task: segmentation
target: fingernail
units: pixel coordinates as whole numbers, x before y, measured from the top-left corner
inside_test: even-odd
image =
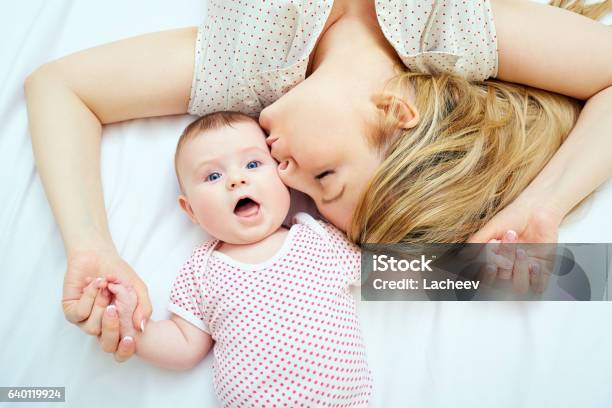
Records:
[[[117,313],[116,308],[114,305],[108,305],[106,309],[106,314],[110,317],[116,317]]]
[[[104,279],[102,277],[98,277],[96,280],[96,287],[100,287],[100,286],[102,283]]]
[[[523,260],[526,259],[526,252],[522,249],[518,249],[517,252],[517,257],[519,260]]]
[[[534,274],[538,274],[540,271],[540,265],[538,264],[534,264],[531,269]]]
[[[487,264],[486,269],[486,273],[489,274],[493,274],[497,272],[497,267],[491,264]]]
[[[506,233],[506,240],[511,241],[515,241],[517,238],[517,233],[513,230],[508,230]]]
[[[133,342],[133,338],[130,336],[125,336],[123,339],[124,342],[127,343]]]
[[[144,334],[145,330],[145,319],[142,319],[140,324],[141,332],[143,332]]]

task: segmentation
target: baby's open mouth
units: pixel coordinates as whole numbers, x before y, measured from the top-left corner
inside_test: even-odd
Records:
[[[259,211],[260,205],[252,199],[248,197],[239,199],[236,205],[234,210],[234,214],[241,217],[250,217],[256,215]]]

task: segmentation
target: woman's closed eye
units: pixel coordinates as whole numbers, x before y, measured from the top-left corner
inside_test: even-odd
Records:
[[[334,171],[332,170],[327,170],[315,176],[315,179],[319,180],[319,181],[332,174],[334,174]]]

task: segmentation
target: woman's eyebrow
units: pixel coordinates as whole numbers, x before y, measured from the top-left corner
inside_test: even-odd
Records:
[[[340,192],[335,196],[329,199],[322,198],[321,200],[322,204],[329,204],[336,201],[340,199],[344,193],[346,187],[346,183],[342,188]]]

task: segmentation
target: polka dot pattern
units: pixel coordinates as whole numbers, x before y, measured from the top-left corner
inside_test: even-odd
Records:
[[[188,112],[197,116],[221,110],[233,110],[256,116],[262,109],[275,101],[305,79],[308,59],[324,26],[333,5],[333,0],[209,0],[207,19],[198,31],[195,50],[195,67]],[[497,39],[489,0],[376,0],[376,10],[380,28],[409,70],[429,73],[446,72],[462,75],[470,80],[482,80],[497,75]]]
[[[379,24],[386,37],[396,50],[403,62],[411,71],[429,73],[455,73],[473,81],[480,81],[497,75],[497,40],[493,17],[489,0],[376,0],[376,10]]]
[[[349,291],[349,284],[359,281],[361,256],[359,249],[345,239],[343,234],[332,226],[315,220],[305,213],[299,213],[282,247],[276,255],[264,263],[253,265],[242,264],[214,250],[217,241],[209,241],[196,248],[175,279],[171,292],[169,310],[211,334],[215,342],[214,348],[213,379],[216,393],[223,406],[356,407],[367,406],[372,392],[373,382],[366,358],[364,344],[353,298]]]

